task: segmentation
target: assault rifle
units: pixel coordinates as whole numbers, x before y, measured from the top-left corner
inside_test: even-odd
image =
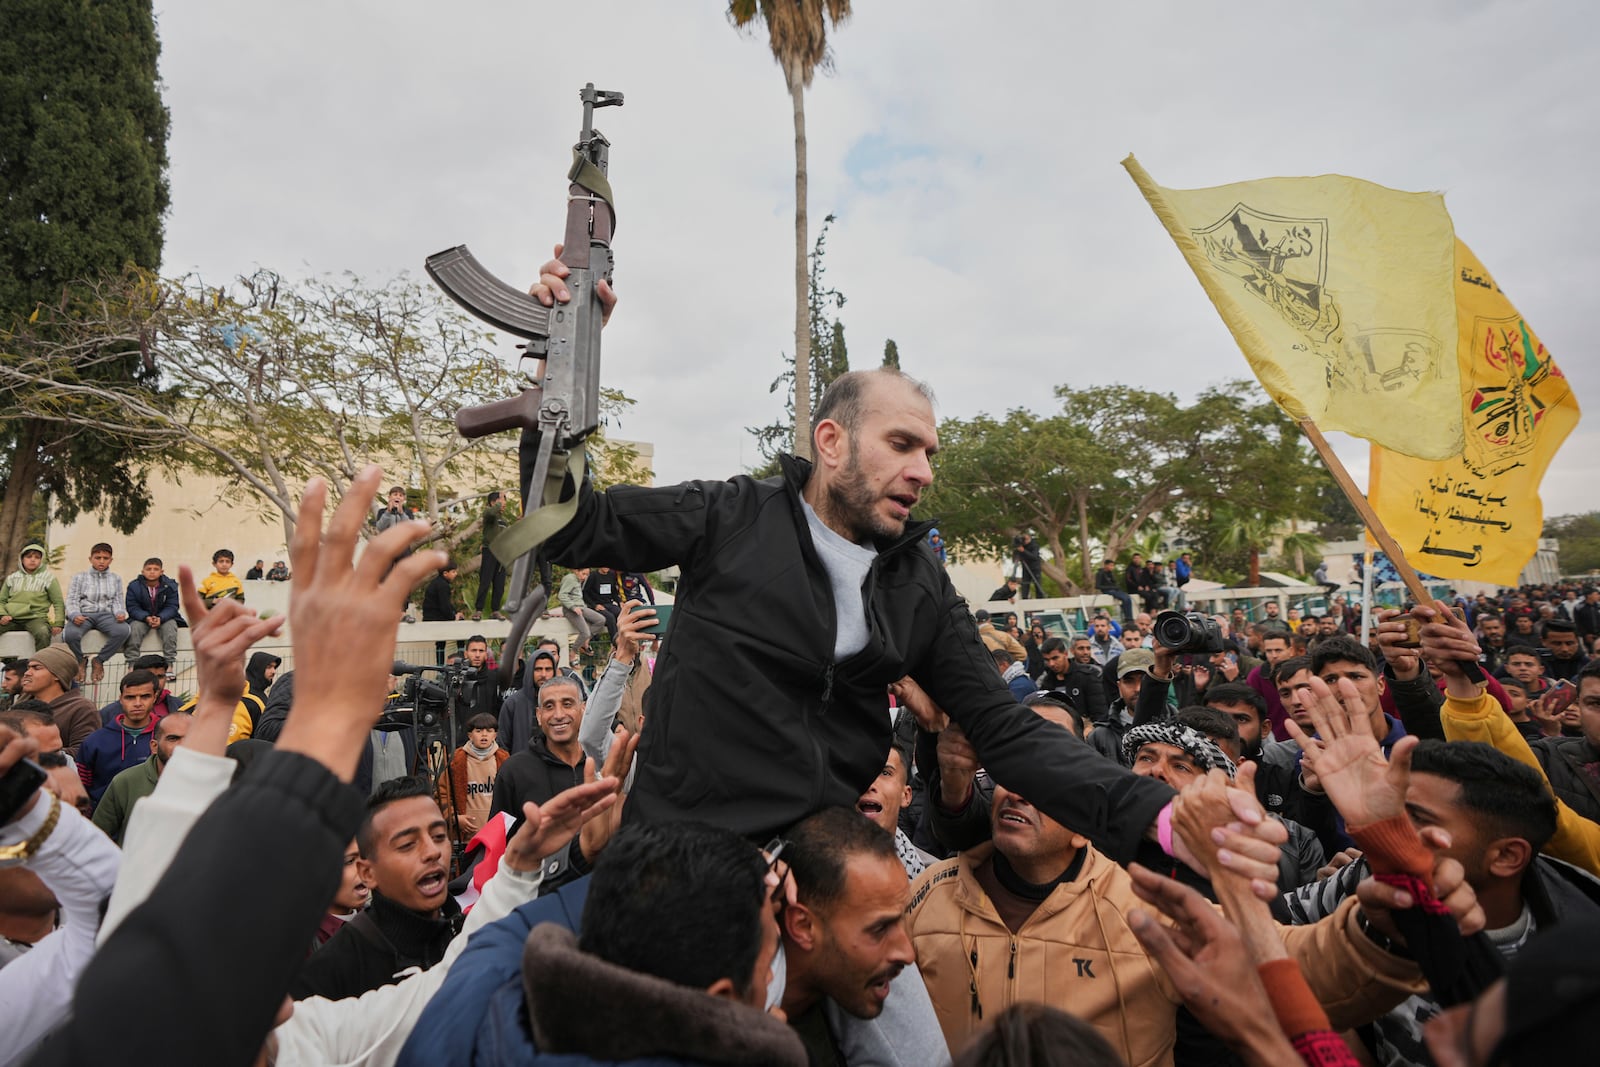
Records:
[[[513,621],[499,670],[502,687],[512,686],[517,652],[549,600],[549,568],[540,565],[540,582],[530,589],[541,543],[565,524],[576,509],[577,493],[562,503],[562,488],[570,475],[576,486],[584,479],[582,443],[598,426],[602,307],[594,287],[599,280],[611,281],[613,261],[610,245],[615,225],[614,204],[608,178],[609,141],[593,126],[593,109],[624,104],[622,93],[598,90],[589,82],[580,93],[583,109],[582,127],[569,174],[570,185],[562,262],[571,270],[565,281],[572,300],[547,308],[527,293],[496,278],[462,245],[428,257],[424,267],[437,286],[466,311],[499,330],[523,339],[523,358],[537,361],[518,397],[460,410],[456,418],[457,430],[470,440],[514,428],[521,429],[520,470],[524,517],[497,537],[491,551],[512,570],[506,607]]]

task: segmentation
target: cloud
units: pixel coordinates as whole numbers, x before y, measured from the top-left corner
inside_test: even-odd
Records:
[[[1278,174],[1341,172],[1408,189],[1444,188],[1458,229],[1519,304],[1591,409],[1600,410],[1600,362],[1589,356],[1589,290],[1597,270],[1593,70],[1600,56],[1583,4],[1408,4],[1355,3],[1320,9],[1261,4],[991,5],[872,0],[835,36],[836,73],[818,77],[807,99],[811,232],[830,211],[829,280],[850,298],[842,313],[856,366],[874,365],[893,336],[908,372],[930,380],[948,416],[1050,406],[1053,386],[1125,383],[1190,396],[1248,370],[1197,284],[1117,164],[1132,149],[1162,183],[1183,188]],[[279,2],[268,16],[230,4],[169,0],[158,9],[172,136],[173,206],[165,269],[223,276],[261,264],[292,272],[418,273],[426,254],[462,242],[503,278],[528,281],[562,228],[565,163],[580,120],[575,91],[587,81],[627,93],[627,105],[597,119],[613,143],[620,309],[606,336],[604,378],[639,400],[619,434],[655,443],[658,478],[724,477],[757,460],[745,427],[773,421],[782,403],[766,389],[793,343],[793,137],[789,100],[763,38],[737,35],[716,3],[574,5]],[[1545,482],[1548,513],[1595,509],[1595,435],[1571,439]]]

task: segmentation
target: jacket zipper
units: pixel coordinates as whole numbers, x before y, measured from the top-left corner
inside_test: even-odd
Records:
[[[975,947],[970,953],[971,969],[970,987],[971,1001],[971,1011],[980,1022],[983,1017],[983,1011],[978,992],[977,976],[978,962],[978,954]]]

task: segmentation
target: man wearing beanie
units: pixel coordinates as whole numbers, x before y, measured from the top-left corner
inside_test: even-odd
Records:
[[[79,671],[78,659],[64,644],[54,644],[35,652],[30,658],[22,679],[22,690],[25,696],[46,702],[55,719],[63,740],[65,751],[76,760],[81,743],[101,725],[98,710],[73,684]]]

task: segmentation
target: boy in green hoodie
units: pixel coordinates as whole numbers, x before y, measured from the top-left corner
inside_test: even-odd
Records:
[[[65,619],[65,604],[60,584],[44,565],[44,548],[37,544],[28,544],[21,552],[19,569],[8,576],[0,587],[0,633],[26,629],[32,637],[36,651],[49,646],[52,636],[61,634]]]

